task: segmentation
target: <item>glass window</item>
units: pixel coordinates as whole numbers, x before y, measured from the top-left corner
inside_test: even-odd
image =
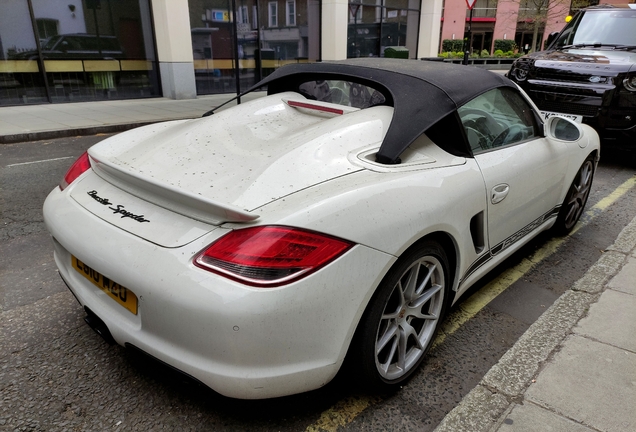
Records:
[[[399,50],[401,54],[406,53],[407,58],[416,58],[420,11],[420,2],[416,0],[350,0],[348,10],[349,25],[348,30],[348,58],[357,57],[385,57],[385,50],[389,47],[402,47],[408,50]]]
[[[478,153],[500,147],[514,144],[538,137],[538,128],[531,108],[519,94],[510,88],[497,88],[480,95],[462,106],[457,110],[473,153]]]
[[[5,65],[0,65],[0,104],[82,101],[160,96],[149,0],[126,2],[115,0],[88,1],[74,0],[59,0],[33,1],[33,18],[29,12],[27,0],[0,2],[0,62],[4,61]],[[36,31],[39,37],[33,37]]]
[[[46,39],[59,33],[58,29],[59,21],[55,19],[40,18],[36,20],[40,41],[46,40]]]
[[[232,13],[232,3],[228,0],[189,0],[190,20],[197,94],[231,93],[245,91],[279,67],[289,63],[320,60],[320,3],[314,0],[297,4],[295,0],[276,1],[264,0],[235,0],[236,12]],[[279,21],[279,12],[283,14]],[[236,25],[231,21],[236,18]]]
[[[268,7],[268,17],[269,27],[277,27],[278,25],[278,3],[276,2],[269,2]]]
[[[286,2],[286,15],[287,19],[286,24],[288,26],[294,26],[296,25],[295,0],[291,0]]]
[[[30,13],[26,1],[0,1],[0,105],[10,105],[40,103],[48,102],[45,79],[38,60],[36,40],[33,29]]]

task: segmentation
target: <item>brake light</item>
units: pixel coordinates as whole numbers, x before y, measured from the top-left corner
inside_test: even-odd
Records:
[[[64,190],[68,186],[82,174],[90,168],[90,163],[88,153],[84,152],[71,166],[68,170],[63,178],[59,184],[60,190]]]
[[[353,244],[344,240],[313,232],[294,228],[279,226],[263,226],[232,231],[212,244],[194,259],[194,264],[203,269],[217,273],[252,286],[269,287],[282,285],[306,276],[324,266],[346,252]]]

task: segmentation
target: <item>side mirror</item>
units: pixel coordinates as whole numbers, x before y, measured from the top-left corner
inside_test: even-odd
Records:
[[[550,33],[546,40],[544,45],[544,49],[548,49],[551,44],[556,40],[559,34],[559,32],[554,32]]]
[[[583,136],[583,132],[579,124],[567,118],[556,115],[549,118],[548,119],[545,124],[545,135],[551,138],[563,141],[574,142],[579,140]]]

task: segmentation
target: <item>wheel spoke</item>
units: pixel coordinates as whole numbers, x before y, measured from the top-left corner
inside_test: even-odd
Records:
[[[399,280],[394,289],[394,293],[399,293],[399,302],[396,306],[394,310],[389,312],[385,309],[382,316],[382,320],[391,319],[396,319],[399,315],[399,314],[405,303],[404,292],[402,285]]]
[[[420,295],[424,290],[426,286],[430,280],[433,274],[433,273],[436,269],[436,265],[426,264],[425,265],[425,266],[428,271],[427,275],[424,279],[419,285],[416,291],[415,290],[415,295]]]
[[[423,293],[418,297],[410,302],[409,306],[414,309],[418,309],[420,308],[442,289],[442,285],[435,284],[430,287],[427,291]]]
[[[394,338],[399,330],[399,327],[393,321],[388,327],[382,336],[378,340],[376,344],[376,354],[379,354],[384,348],[390,340]]]
[[[398,348],[398,338],[394,338],[389,354],[386,361],[387,362],[381,363],[381,369],[384,373],[385,376],[387,373],[389,368],[393,362],[393,358],[395,357],[396,352]]]
[[[412,299],[416,290],[420,267],[419,263],[411,267],[407,282],[406,287],[403,293],[403,300],[404,300],[403,304]]]

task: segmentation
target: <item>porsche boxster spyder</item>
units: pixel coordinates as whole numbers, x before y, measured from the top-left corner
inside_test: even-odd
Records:
[[[544,123],[535,105],[514,82],[488,71],[433,62],[388,59],[360,59],[281,67],[252,89],[266,89],[268,95],[201,118],[149,125],[105,139],[88,150],[72,166],[44,203],[45,222],[53,238],[55,260],[62,277],[87,314],[87,322],[108,340],[141,351],[193,377],[225,396],[240,398],[269,398],[317,389],[330,381],[346,361],[362,383],[374,389],[394,388],[407,382],[424,358],[449,307],[477,280],[540,232],[551,228],[561,235],[573,229],[586,203],[599,155],[599,136],[589,127],[555,115]]]

